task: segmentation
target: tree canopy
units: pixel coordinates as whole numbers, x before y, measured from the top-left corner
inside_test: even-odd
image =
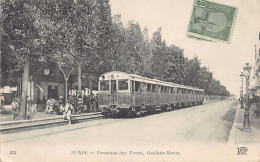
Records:
[[[213,73],[207,68],[202,66],[199,58],[195,56],[191,59],[186,58],[184,50],[176,45],[168,45],[162,38],[162,30],[160,27],[153,33],[151,38],[149,38],[149,32],[146,28],[142,30],[138,22],[130,21],[126,26],[122,23],[120,15],[111,15],[109,0],[63,0],[65,1],[55,0],[51,1],[47,0],[4,0],[1,4],[0,20],[3,25],[1,39],[1,75],[6,77],[1,77],[1,85],[16,85],[18,78],[22,76],[25,72],[26,60],[30,69],[29,73],[43,64],[42,58],[47,61],[51,60],[62,66],[63,70],[68,69],[78,69],[78,73],[73,73],[72,75],[78,76],[78,86],[80,91],[82,73],[87,74],[82,83],[83,87],[97,87],[97,79],[103,73],[114,70],[137,74],[146,77],[155,78],[166,81],[187,85],[204,89],[206,94],[219,95],[230,95],[225,86],[221,85],[219,81],[213,78]],[[86,82],[91,82],[91,84],[85,83]]]

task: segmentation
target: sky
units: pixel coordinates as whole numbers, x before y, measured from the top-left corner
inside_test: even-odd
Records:
[[[255,60],[255,44],[258,50],[260,45],[258,38],[260,30],[260,0],[252,0],[248,1],[244,0],[214,0],[214,2],[237,8],[237,13],[230,43],[216,42],[211,42],[193,39],[189,38],[186,36],[192,10],[193,0],[110,0],[112,15],[120,14],[125,27],[128,21],[133,20],[139,23],[142,29],[147,27],[151,39],[152,32],[155,32],[157,28],[162,27],[162,36],[164,40],[166,40],[167,45],[173,44],[183,49],[184,49],[184,57],[193,58],[196,54],[199,58],[203,66],[209,67],[209,71],[213,72],[213,77],[221,82],[221,84],[225,85],[232,94],[239,96],[241,84],[240,74],[244,65],[247,62],[254,66]]]

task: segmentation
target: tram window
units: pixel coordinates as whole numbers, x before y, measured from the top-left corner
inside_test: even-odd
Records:
[[[156,85],[154,84],[152,84],[152,93],[155,93],[155,89]]]
[[[109,89],[109,81],[100,81],[100,90],[103,91],[108,91]]]
[[[147,92],[151,92],[151,84],[147,83]]]
[[[161,85],[157,85],[157,89],[156,93],[160,93],[161,89]]]
[[[119,90],[128,90],[128,80],[118,80],[118,86]]]
[[[146,88],[146,83],[140,83],[140,89],[139,87],[140,91],[140,92],[144,92]]]
[[[168,87],[165,87],[164,92],[167,93]]]
[[[135,85],[135,92],[141,92],[139,91],[140,87],[140,82],[137,82],[136,80]]]
[[[164,88],[166,87],[162,86],[161,87],[161,93],[164,93]]]

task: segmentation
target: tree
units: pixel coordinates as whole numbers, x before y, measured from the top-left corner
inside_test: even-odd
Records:
[[[42,29],[43,40],[45,36],[53,42],[54,46],[52,50],[55,58],[62,62],[63,58],[69,58],[64,62],[71,62],[68,64],[76,64],[78,71],[78,90],[81,95],[82,80],[81,82],[82,65],[85,63],[89,63],[97,61],[99,57],[98,49],[102,47],[104,41],[104,37],[109,30],[110,22],[110,9],[108,1],[104,1],[98,0],[94,1],[88,0],[84,0],[76,1],[75,3],[69,0],[65,1],[55,1],[47,1],[41,4],[41,8],[34,10],[34,13],[37,21],[36,25],[38,29]]]
[[[128,22],[126,30],[125,43],[125,50],[123,54],[122,52],[123,57],[122,60],[125,66],[126,67],[125,72],[130,73],[141,74],[141,72],[143,68],[142,60],[141,56],[143,51],[142,52],[143,41],[141,29],[139,24],[132,21]]]
[[[39,40],[39,34],[37,29],[35,28],[34,23],[35,20],[32,15],[30,10],[32,5],[37,1],[24,0],[20,0],[14,1],[6,0],[1,3],[2,9],[3,31],[3,37],[2,35],[3,44],[2,53],[4,58],[2,59],[6,60],[11,59],[18,64],[12,64],[13,67],[15,67],[14,73],[18,71],[22,73],[22,98],[20,106],[20,116],[26,119],[26,111],[27,111],[26,107],[27,93],[29,78],[29,68],[32,62],[39,62],[40,58],[45,55],[40,51],[42,50],[40,45],[45,43],[40,41]],[[13,73],[8,69],[4,69],[6,70],[4,74],[7,75]]]
[[[200,87],[201,83],[200,82],[200,73],[201,69],[200,65],[201,65],[200,61],[196,55],[194,58],[189,60],[187,58],[184,63],[185,70],[184,68],[185,72],[185,84],[191,86],[196,87]]]
[[[172,46],[168,47],[167,64],[167,66],[165,70],[166,76],[166,80],[172,82],[180,84],[184,84],[185,77],[184,70],[184,59],[185,61],[183,54],[183,50],[178,47],[174,45],[170,45]]]

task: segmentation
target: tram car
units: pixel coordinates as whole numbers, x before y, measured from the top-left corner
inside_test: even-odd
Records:
[[[99,77],[99,87],[98,97],[99,109],[102,110],[102,114],[106,117],[112,117],[125,116],[129,117],[136,116],[141,116],[146,113],[153,113],[159,111],[164,111],[171,110],[177,108],[192,106],[202,104],[204,100],[204,90],[192,87],[159,80],[142,77],[134,74],[129,74],[122,72],[116,71],[112,71],[104,74]]]

